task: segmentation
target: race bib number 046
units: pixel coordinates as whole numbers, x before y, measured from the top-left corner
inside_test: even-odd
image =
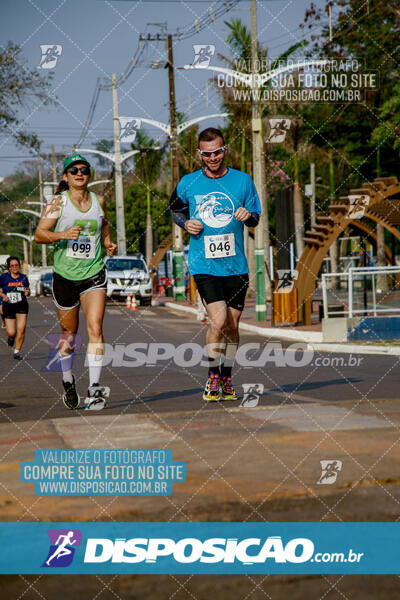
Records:
[[[95,236],[79,236],[78,240],[68,240],[66,256],[71,258],[82,259],[95,259]]]
[[[235,238],[233,233],[228,234],[224,234],[212,236],[205,236],[204,240],[205,244],[205,258],[223,258],[231,256],[235,256]]]

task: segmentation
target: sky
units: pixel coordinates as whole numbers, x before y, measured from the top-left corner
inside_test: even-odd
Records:
[[[37,69],[42,57],[41,45],[61,45],[61,52],[54,69],[39,69],[45,79],[53,72],[52,89],[59,103],[58,107],[50,107],[34,102],[19,111],[25,128],[39,135],[44,153],[49,151],[53,143],[57,152],[69,155],[79,138],[87,117],[98,77],[110,78],[112,73],[120,74],[125,71],[139,44],[139,34],[160,33],[167,27],[169,34],[185,30],[208,16],[210,21],[204,29],[188,38],[174,41],[174,61],[176,66],[192,63],[194,58],[193,44],[209,44],[216,45],[212,65],[226,66],[216,54],[231,55],[225,42],[228,30],[224,22],[240,18],[250,29],[250,2],[246,0],[237,3],[233,9],[211,21],[212,11],[224,6],[222,0],[212,2],[205,0],[142,1],[120,0],[2,0],[0,11],[0,43],[4,46],[9,39],[20,45],[26,61],[25,67]],[[166,50],[164,42],[154,42],[145,45],[141,63],[118,89],[119,116],[148,118],[167,123],[169,118],[168,105],[168,74],[165,68],[150,68],[155,61],[165,64]],[[257,0],[257,28],[259,41],[269,48],[270,57],[276,57],[293,44],[303,39],[303,33],[299,26],[312,0]],[[222,112],[218,92],[206,83],[213,74],[204,70],[191,71],[175,70],[177,108],[187,119]],[[113,134],[112,91],[101,91],[88,135],[82,145],[86,148],[94,148],[96,141],[104,138],[111,139]],[[28,151],[17,147],[9,135],[0,133],[0,178],[12,174],[29,155]],[[163,142],[166,136],[153,126],[141,125],[157,142]],[[203,126],[218,126],[224,120],[214,118],[203,122]],[[313,0],[317,6],[325,6],[324,0]]]

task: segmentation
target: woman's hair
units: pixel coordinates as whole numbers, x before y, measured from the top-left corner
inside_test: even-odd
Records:
[[[9,256],[6,260],[6,267],[9,271],[10,267],[10,264],[12,260],[16,260],[17,261],[19,266],[20,266],[20,259],[18,257],[14,256]]]
[[[60,181],[55,192],[55,195],[57,195],[69,189],[69,185],[64,179]]]

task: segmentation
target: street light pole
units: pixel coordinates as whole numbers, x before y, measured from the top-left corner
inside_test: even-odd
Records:
[[[130,118],[139,120],[162,130],[169,137],[171,150],[170,154],[171,174],[171,184],[176,185],[179,174],[177,167],[176,152],[174,156],[172,149],[173,145],[172,138],[172,129],[171,124],[167,124],[154,120],[141,117],[132,117]],[[149,265],[152,257],[152,224],[151,217],[150,196],[149,189],[147,189],[147,212],[146,235],[146,261]],[[183,131],[191,126],[204,120],[212,118],[227,117],[230,113],[218,113],[195,118],[176,125],[176,150],[178,143],[178,135]],[[173,240],[175,240],[175,233],[180,243],[181,251],[183,243],[181,229],[172,222],[173,234]],[[110,159],[110,156],[102,152],[82,149],[81,152],[96,152]],[[184,273],[183,270],[183,251],[182,254],[182,278]],[[122,154],[122,163],[125,159],[125,154]],[[160,147],[149,148],[157,151]],[[175,112],[175,124],[176,122],[176,110]]]
[[[168,56],[168,62],[167,62],[169,82],[170,136],[170,158],[171,180],[171,192],[174,190],[179,178],[179,173],[177,156],[178,138],[177,129],[176,106],[173,57],[172,36],[170,33],[167,38]],[[174,299],[180,301],[186,300],[184,272],[183,245],[183,240],[182,229],[172,221],[173,245],[173,277],[174,281],[173,290]]]
[[[264,248],[264,234],[266,233],[266,240],[269,240],[268,226],[266,189],[264,155],[262,128],[261,107],[260,102],[257,98],[257,85],[256,81],[258,72],[256,4],[256,0],[252,0],[251,5],[251,29],[252,41],[251,45],[252,63],[252,136],[253,162],[253,176],[256,189],[261,202],[262,210],[259,223],[255,230],[255,267],[256,289],[256,317],[257,321],[266,321],[266,313],[265,258],[264,252],[267,251],[267,256],[269,259],[269,247]]]
[[[28,245],[28,241],[31,245],[34,237],[23,234],[15,233],[14,232],[10,233],[11,232],[7,233],[8,236],[12,236],[19,237],[23,239],[23,243],[24,261],[25,262],[29,265]]]
[[[315,164],[313,161],[310,165],[310,179],[311,189],[310,210],[311,224],[314,225],[316,224],[316,181],[315,168]]]
[[[51,148],[52,156],[52,172],[53,180],[56,181],[57,181],[57,163],[56,161],[55,148],[53,144]]]
[[[149,260],[148,255],[152,256],[152,248],[149,252],[150,239],[152,239],[152,226],[151,222],[150,199],[149,189],[147,189],[147,215],[146,238],[146,261],[149,265]],[[78,152],[91,153],[97,154],[109,160],[115,164],[116,151],[114,154],[96,150],[80,148],[77,149]],[[143,151],[143,149],[139,149],[135,150],[132,150],[122,154],[120,152],[120,160],[121,164],[126,160],[131,157]],[[87,185],[90,187],[96,184],[103,183],[107,183],[112,180],[99,180]],[[145,150],[159,150],[162,148],[160,146],[156,146]]]
[[[42,171],[42,161],[40,157],[39,159],[38,169],[39,175],[39,188],[40,198],[41,208],[45,207],[44,206],[43,184]],[[43,267],[47,267],[47,261],[46,244],[41,244],[42,248],[41,247],[42,257],[42,265]],[[52,148],[54,149],[54,145]]]
[[[114,134],[114,152],[115,174],[115,186],[116,208],[116,219],[117,235],[118,255],[126,255],[126,238],[125,227],[124,208],[123,187],[121,161],[121,157],[119,133],[119,125],[118,112],[117,95],[116,74],[112,73],[112,80],[113,104]]]

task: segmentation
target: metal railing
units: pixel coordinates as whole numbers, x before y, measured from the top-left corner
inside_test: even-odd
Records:
[[[351,318],[358,314],[372,313],[374,317],[381,313],[400,313],[400,302],[398,307],[381,308],[378,304],[382,304],[381,299],[377,304],[377,294],[376,277],[379,275],[391,275],[400,274],[400,266],[383,267],[375,266],[370,267],[350,267],[347,272],[333,273],[326,273],[322,274],[321,281],[324,318],[329,318],[330,316],[347,314]],[[347,280],[347,309],[342,307],[340,310],[330,310],[328,303],[328,293],[327,280],[330,278],[340,278],[340,280]],[[363,308],[355,308],[354,281],[359,280],[361,276],[364,281],[363,292],[364,296],[363,300],[364,304]],[[366,297],[366,278],[371,276],[372,307],[368,308]],[[399,283],[389,291],[400,290]]]

